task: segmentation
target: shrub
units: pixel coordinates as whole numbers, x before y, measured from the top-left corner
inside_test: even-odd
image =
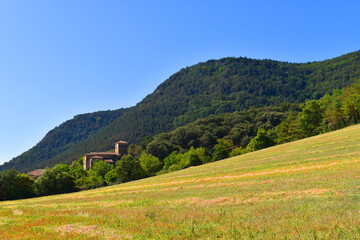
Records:
[[[244,150],[245,149],[241,147],[237,147],[233,149],[232,150],[229,155],[231,157],[237,156],[243,154]]]
[[[177,171],[182,169],[181,165],[177,164],[173,165],[169,167],[169,172]]]

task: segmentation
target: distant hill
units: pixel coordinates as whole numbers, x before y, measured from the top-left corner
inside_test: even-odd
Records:
[[[93,134],[100,129],[108,125],[117,118],[122,115],[125,109],[121,109],[114,111],[103,111],[92,113],[78,115],[50,131],[41,141],[32,148],[11,161],[0,166],[0,170],[4,170],[12,168],[21,171],[25,171],[33,169],[36,166],[49,159],[50,159],[72,147],[77,143],[87,138],[92,134]],[[48,166],[46,163],[41,166]]]
[[[182,69],[158,86],[156,90],[135,106],[127,109],[106,112],[105,116],[112,115],[102,124],[98,125],[94,124],[94,118],[89,115],[83,115],[82,126],[86,126],[78,137],[72,137],[77,136],[79,119],[75,118],[50,131],[40,143],[33,148],[0,167],[0,171],[12,168],[22,171],[48,166],[52,166],[58,163],[69,163],[88,151],[102,151],[114,148],[112,144],[122,138],[130,143],[139,143],[143,137],[169,131],[198,119],[206,117],[210,115],[243,110],[253,106],[260,107],[273,105],[278,107],[282,102],[300,103],[308,99],[317,99],[336,88],[342,88],[351,84],[355,78],[360,78],[360,50],[329,60],[302,64],[282,62],[270,60],[257,60],[246,58],[225,58],[218,60],[212,60]],[[60,141],[53,138],[59,138],[64,140]]]

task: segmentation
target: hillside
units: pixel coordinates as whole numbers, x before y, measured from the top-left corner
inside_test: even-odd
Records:
[[[148,135],[153,135],[163,132],[172,130],[176,127],[210,115],[243,110],[252,106],[259,107],[272,105],[277,106],[284,102],[299,103],[303,102],[307,99],[316,99],[336,88],[342,88],[352,83],[354,79],[360,77],[360,51],[325,61],[302,64],[287,63],[270,60],[257,60],[245,58],[226,58],[218,60],[212,60],[185,68],[176,73],[163,83],[152,93],[134,107],[126,109],[115,120],[108,124],[84,134],[81,140],[67,142],[57,147],[62,150],[50,154],[49,149],[37,146],[6,164],[0,167],[0,171],[12,168],[22,171],[26,171],[38,167],[52,166],[58,163],[69,163],[88,151],[105,151],[113,148],[113,143],[122,138],[130,143],[139,143],[142,138]],[[60,138],[67,138],[75,133],[70,128],[69,131],[64,131]]]
[[[24,200],[2,202],[0,210],[0,234],[3,239],[90,239],[206,239],[254,239],[357,239],[360,234],[359,208],[360,182],[359,174],[360,164],[360,124],[337,131],[239,156],[221,161],[141,180],[89,191]]]

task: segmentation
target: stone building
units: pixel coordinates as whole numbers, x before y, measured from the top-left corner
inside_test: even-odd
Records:
[[[124,155],[128,153],[127,152],[128,143],[124,141],[120,141],[115,143],[115,152],[94,152],[88,153],[83,156],[83,166],[85,170],[89,170],[93,165],[93,164],[96,160],[100,160],[113,164],[118,160]]]

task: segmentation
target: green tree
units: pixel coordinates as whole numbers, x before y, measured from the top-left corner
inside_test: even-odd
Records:
[[[175,151],[173,152],[168,156],[164,159],[164,167],[162,167],[166,170],[168,169],[173,165],[177,165],[179,164],[181,160],[183,155],[182,154],[177,152],[178,151]]]
[[[150,154],[142,153],[139,160],[142,168],[145,172],[147,176],[153,176],[156,172],[160,170],[163,164],[160,161],[157,157],[153,156]]]
[[[211,161],[210,157],[207,155],[205,149],[200,147],[195,149],[196,148],[192,147],[187,152],[181,155],[181,159],[179,164],[181,167],[182,168],[186,168],[190,166],[195,166],[203,164]]]
[[[83,157],[84,156],[80,157],[77,161],[82,167],[83,165]]]
[[[217,142],[217,141],[216,137],[211,134],[210,132],[206,132],[205,134],[201,136],[199,140],[200,142],[200,146],[203,147],[211,149]]]
[[[11,169],[3,172],[0,172],[0,200],[6,200],[13,199],[11,193],[11,188],[14,184],[16,180],[17,173],[15,170]]]
[[[67,170],[68,169],[61,164],[60,165],[56,165],[53,169],[47,168],[43,175],[36,180],[34,184],[34,190],[36,194],[41,195],[49,195],[70,192],[75,191],[75,177],[70,174]]]
[[[229,153],[225,146],[220,144],[216,144],[218,145],[215,145],[213,151],[214,149],[213,154],[212,161],[216,161],[227,158],[229,157]]]
[[[217,140],[218,144],[216,145],[221,145],[225,147],[227,149],[228,149],[232,147],[233,147],[233,141],[230,139],[219,139]]]
[[[86,170],[85,171],[82,164],[80,165],[78,161],[73,161],[70,166],[69,169],[70,167],[70,174],[74,176],[76,179],[80,179],[80,178],[88,176],[88,174]]]
[[[155,138],[153,141],[148,144],[146,149],[148,153],[159,158],[159,159],[163,159],[169,155],[169,154],[175,150],[174,147],[174,145],[168,140],[159,138]]]
[[[140,143],[140,147],[143,151],[144,150],[146,149],[148,144],[155,139],[151,136],[147,136],[143,138]]]
[[[65,164],[57,164],[56,167],[57,168],[53,167],[57,170],[57,171],[70,173],[70,169],[69,165]]]
[[[75,180],[76,186],[77,186],[81,189],[88,189],[95,188],[99,187],[104,186],[104,181],[102,178],[95,175],[87,175],[89,176],[84,176],[80,178]]]
[[[345,118],[344,114],[342,110],[342,104],[340,100],[341,99],[333,99],[329,105],[327,107],[324,114],[324,118],[323,120],[325,127],[325,131],[331,131],[339,129],[345,126]]]
[[[318,101],[314,100],[310,100],[312,101],[307,101],[302,111],[300,118],[300,127],[303,131],[304,132],[306,137],[313,136],[319,134],[321,130],[321,124],[323,120],[323,112],[324,112],[320,105]]]
[[[196,147],[195,151],[201,161],[202,165],[203,164],[211,162],[211,158],[205,148],[201,147],[197,148]]]
[[[199,156],[194,148],[195,147],[191,147],[188,152],[184,153],[180,162],[180,164],[182,168],[186,168],[190,166],[202,165],[202,162]]]
[[[138,146],[134,144],[130,144],[132,145],[129,145],[128,150],[128,154],[132,155],[133,156],[140,156],[141,152],[141,147]]]
[[[216,161],[230,157],[229,156],[229,148],[230,150],[233,146],[233,141],[230,139],[218,139],[217,141],[218,143],[214,146],[213,150],[213,154],[212,161]]]
[[[0,200],[12,200],[17,199],[28,198],[34,196],[33,185],[34,181],[27,174],[23,173],[24,174],[19,174],[14,170],[6,170],[8,171],[1,172],[0,175]]]
[[[104,179],[105,175],[111,170],[113,169],[113,166],[108,163],[104,161],[96,161],[90,171],[93,174]]]
[[[286,119],[283,120],[275,129],[275,140],[277,144],[280,144],[293,141],[300,139],[304,137],[303,131],[300,129],[299,118],[297,118],[296,113],[292,112],[290,112]]]
[[[187,149],[192,146],[196,148],[200,145],[200,143],[199,138],[203,135],[203,131],[197,126],[191,128],[185,127],[181,127],[174,130],[170,139],[173,144],[176,145],[180,146],[180,148]]]
[[[107,184],[118,183],[124,182],[125,176],[124,171],[123,173],[119,167],[116,167],[108,172],[105,176],[105,180]]]
[[[11,199],[18,199],[29,198],[34,196],[34,190],[33,186],[34,184],[34,180],[30,178],[27,174],[23,173],[21,174],[17,174],[15,180],[11,185],[10,187],[10,191]]]
[[[360,81],[359,81],[350,88],[346,88],[344,91],[342,98],[343,98],[343,104],[342,109],[344,113],[346,119],[349,124],[355,124],[359,123],[360,119]]]
[[[246,150],[240,146],[240,147],[233,148],[230,153],[229,156],[230,157],[232,157],[240,155],[246,153]]]
[[[136,180],[144,177],[145,173],[140,164],[140,163],[139,159],[130,155],[124,155],[120,160],[116,162],[117,169],[124,174],[124,181],[127,181]]]
[[[252,151],[254,151],[269,147],[274,145],[274,144],[273,140],[269,137],[268,131],[267,131],[264,129],[259,129],[256,136],[251,140],[247,147],[249,149]]]

